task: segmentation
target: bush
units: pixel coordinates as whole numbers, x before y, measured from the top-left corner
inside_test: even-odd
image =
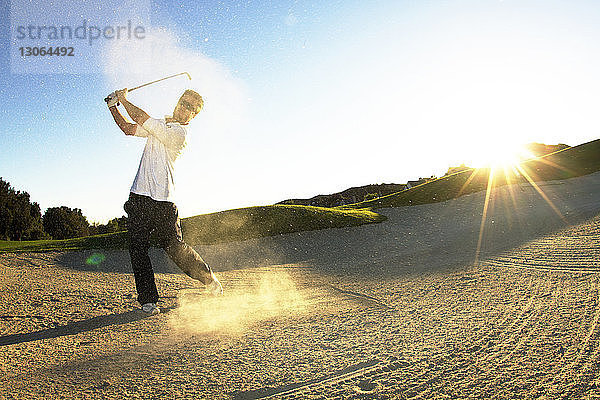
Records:
[[[105,224],[100,224],[96,223],[90,226],[89,229],[90,235],[95,235],[113,233],[119,232],[127,230],[127,217],[123,216],[119,218],[114,218],[109,221]]]
[[[89,224],[87,220],[80,209],[72,209],[65,206],[53,207],[47,209],[43,217],[43,225],[45,232],[49,234],[54,239],[64,239],[80,237],[89,235]]]
[[[375,199],[381,196],[377,195],[379,194],[374,193],[370,193],[366,195],[365,196],[363,200],[363,201],[367,201]]]

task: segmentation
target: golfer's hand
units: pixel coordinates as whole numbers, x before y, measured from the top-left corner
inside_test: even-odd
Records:
[[[118,105],[119,102],[117,97],[116,92],[111,92],[105,99],[106,103],[109,108],[114,106]]]
[[[127,88],[123,88],[125,89],[118,90],[117,89],[116,94],[118,101],[122,102],[127,99],[126,98],[126,97],[128,90]]]

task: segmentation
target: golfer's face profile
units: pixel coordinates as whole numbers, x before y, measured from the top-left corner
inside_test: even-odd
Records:
[[[175,108],[173,115],[176,118],[180,121],[184,122],[188,122],[192,119],[197,115],[195,109],[186,98],[181,98],[178,102]]]

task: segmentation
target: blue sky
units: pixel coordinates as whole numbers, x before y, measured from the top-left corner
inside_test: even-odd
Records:
[[[0,175],[18,189],[25,190],[44,208],[59,205],[81,208],[91,221],[103,221],[120,215],[138,164],[144,141],[122,136],[101,100],[111,91],[189,69],[194,80],[173,80],[131,94],[130,99],[157,117],[169,114],[178,94],[190,85],[206,96],[207,107],[190,128],[190,142],[177,166],[177,201],[182,216],[246,206],[268,204],[289,198],[306,197],[371,183],[402,183],[421,176],[442,175],[448,167],[463,162],[476,166],[509,153],[516,145],[533,141],[574,145],[598,138],[598,118],[600,54],[600,4],[590,1],[369,1],[277,1],[217,2],[212,1],[151,2],[147,39],[120,47],[98,46],[99,65],[88,73],[11,74],[9,51],[11,30],[8,4],[2,2],[0,14],[3,44],[0,48]],[[163,49],[146,63],[140,61],[153,49]]]

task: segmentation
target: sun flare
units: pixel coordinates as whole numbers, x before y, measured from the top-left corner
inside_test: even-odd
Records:
[[[473,146],[470,158],[471,166],[477,168],[491,168],[496,169],[509,168],[513,168],[524,161],[536,157],[524,145],[499,141],[494,141],[485,143],[479,143]]]
[[[567,171],[567,169],[549,160],[539,157],[533,149],[537,146],[548,147],[534,143],[527,145],[517,145],[495,142],[497,143],[487,143],[487,147],[482,147],[473,153],[478,155],[478,161],[473,160],[475,168],[463,188],[481,171],[488,175],[477,246],[475,254],[475,264],[479,262],[482,243],[486,227],[488,211],[494,188],[505,185],[509,185],[508,192],[516,208],[514,189],[510,185],[517,184],[522,191],[522,183],[531,186],[545,201],[549,205],[559,218],[568,223],[566,218],[543,190],[536,182],[540,179],[539,173],[540,169],[531,166],[531,161],[562,170]],[[562,145],[557,145],[554,150]]]

